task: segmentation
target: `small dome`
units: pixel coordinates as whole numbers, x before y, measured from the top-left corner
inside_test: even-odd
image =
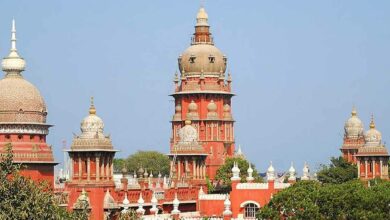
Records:
[[[358,118],[357,113],[355,108],[354,107],[351,113],[351,116],[346,122],[344,127],[345,131],[345,136],[348,138],[353,138],[362,137],[364,132],[364,127],[362,121]]]
[[[91,114],[86,117],[85,117],[81,123],[81,129],[82,133],[81,136],[84,137],[96,137],[96,135],[100,136],[101,137],[105,135],[103,134],[104,128],[104,124],[102,119],[96,115],[95,114]]]
[[[219,76],[226,71],[226,58],[223,54],[218,48],[211,44],[195,44],[186,49],[183,53],[179,58],[179,66],[180,72],[184,70],[186,75],[189,76],[193,75],[198,76],[204,71],[204,75],[210,75]]]
[[[217,106],[213,100],[211,100],[209,104],[207,106],[208,111],[211,112],[216,112],[217,110]]]
[[[370,129],[366,132],[365,136],[365,140],[366,142],[365,146],[377,146],[381,144],[382,139],[381,132],[377,131],[375,127],[375,123],[373,117],[371,119],[370,125]]]
[[[192,100],[188,107],[188,108],[190,112],[194,112],[198,110],[198,106],[197,105],[194,101],[195,100]]]
[[[181,105],[179,104],[180,105],[176,105],[175,110],[176,113],[180,113],[182,109]]]
[[[225,104],[223,108],[224,112],[230,112],[231,109],[229,104]]]

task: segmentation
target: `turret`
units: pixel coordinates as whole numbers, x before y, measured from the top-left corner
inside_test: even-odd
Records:
[[[308,164],[305,162],[303,170],[303,177],[302,175],[301,180],[310,180],[310,172]]]
[[[247,171],[248,175],[246,179],[247,182],[253,182],[254,180],[253,174],[253,170],[251,166],[251,163],[249,163],[249,167]]]

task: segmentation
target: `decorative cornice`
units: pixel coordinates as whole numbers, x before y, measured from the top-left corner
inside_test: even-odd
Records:
[[[5,134],[35,134],[48,135],[50,125],[42,124],[0,124],[0,133]]]

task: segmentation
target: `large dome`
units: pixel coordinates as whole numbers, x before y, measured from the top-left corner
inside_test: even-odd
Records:
[[[195,44],[187,48],[179,58],[179,67],[180,71],[184,70],[186,75],[199,75],[203,71],[206,76],[211,74],[216,75],[220,75],[222,70],[223,74],[226,70],[226,58],[223,54],[218,48],[211,44]]]
[[[46,105],[38,89],[32,84],[20,76],[18,77],[6,76],[4,79],[0,80],[0,123],[46,123],[46,119],[47,113]]]

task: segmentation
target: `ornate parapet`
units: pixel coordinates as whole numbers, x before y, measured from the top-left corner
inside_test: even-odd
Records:
[[[200,194],[199,196],[199,200],[219,200],[224,201],[226,198],[226,194]]]
[[[269,188],[269,184],[267,183],[238,183],[236,187],[236,189],[244,190],[248,190],[249,188],[249,190],[262,189],[267,189]]]

